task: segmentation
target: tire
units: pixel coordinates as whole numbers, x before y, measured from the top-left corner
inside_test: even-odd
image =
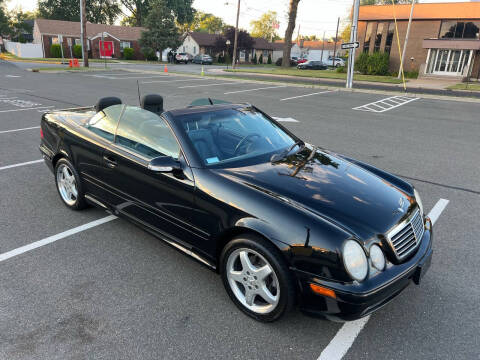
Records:
[[[78,173],[72,164],[67,159],[63,158],[56,163],[55,170],[55,181],[57,190],[63,203],[69,208],[73,210],[81,210],[87,207],[87,204],[85,200],[81,182]]]
[[[247,234],[236,237],[225,246],[220,256],[220,266],[223,284],[228,294],[237,307],[247,315],[261,322],[271,322],[279,319],[295,305],[296,289],[293,276],[278,249],[261,237]]]

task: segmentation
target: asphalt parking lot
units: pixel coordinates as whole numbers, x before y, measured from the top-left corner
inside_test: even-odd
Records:
[[[387,94],[346,91],[156,73],[132,73],[119,70],[91,73],[32,73],[0,61],[0,252],[0,359],[337,359],[343,350],[345,359],[479,359],[480,287],[478,283],[480,188],[480,103],[439,99],[393,97]],[[2,254],[109,216],[97,208],[73,213],[63,205],[55,188],[53,175],[42,162],[39,150],[39,120],[45,110],[92,105],[102,96],[119,96],[125,103],[138,104],[137,79],[143,94],[158,93],[164,96],[166,109],[186,106],[195,98],[210,97],[235,102],[250,102],[280,120],[295,133],[309,142],[364,161],[406,178],[419,189],[427,213],[442,199],[450,201],[434,226],[434,256],[432,265],[420,286],[410,286],[396,299],[367,319],[349,326],[309,317],[296,310],[277,323],[262,324],[244,316],[229,299],[218,276],[204,267],[126,221],[117,219],[77,231],[52,243],[3,260]]]

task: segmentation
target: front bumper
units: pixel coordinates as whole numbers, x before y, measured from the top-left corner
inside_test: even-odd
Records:
[[[302,294],[301,293],[300,306],[301,310],[311,315],[322,316],[334,321],[349,321],[361,318],[381,308],[398,295],[412,282],[418,285],[421,279],[428,269],[430,265],[433,252],[432,247],[433,236],[431,223],[427,218],[427,227],[417,252],[407,261],[398,265],[389,265],[386,270],[361,283],[352,282],[348,284],[327,281],[302,272],[297,272]],[[334,291],[336,298],[319,295],[310,290],[310,284],[316,284]]]

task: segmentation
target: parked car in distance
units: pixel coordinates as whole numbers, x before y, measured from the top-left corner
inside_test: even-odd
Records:
[[[297,64],[301,64],[304,63],[308,61],[309,60],[305,58],[301,58],[297,60]]]
[[[337,57],[335,57],[335,61],[331,55],[328,59],[327,65],[337,67],[344,67],[345,65],[345,60],[341,58]]]
[[[80,210],[89,204],[131,221],[220,274],[227,293],[239,309],[256,320],[276,321],[296,304],[305,312],[337,320],[353,320],[366,316],[382,307],[398,295],[411,283],[419,285],[432,260],[432,222],[425,215],[420,195],[413,186],[396,176],[370,165],[304,142],[268,115],[251,104],[232,104],[212,99],[199,99],[186,108],[164,111],[162,95],[150,94],[143,97],[141,107],[126,105],[117,97],[101,98],[94,107],[50,111],[42,116],[40,132],[40,149],[46,164],[52,172],[61,201],[71,210]],[[416,311],[411,302],[429,301],[429,293],[408,291],[403,307]],[[185,286],[199,278],[192,274]],[[158,275],[154,281],[162,282],[167,280]],[[42,209],[52,204],[46,203],[36,205]],[[214,287],[204,283],[200,287]]]
[[[175,57],[175,62],[178,63],[183,63],[187,64],[187,63],[192,61],[193,57],[191,54],[185,53],[178,53]]]
[[[325,70],[328,69],[328,66],[324,63],[322,61],[318,61],[310,60],[304,63],[296,65],[298,69],[321,70]]]
[[[193,58],[192,62],[198,64],[206,64],[211,65],[213,62],[213,60],[211,56],[207,54],[198,54]]]
[[[276,66],[281,66],[282,64],[282,62],[283,58],[278,58],[275,63]],[[290,59],[290,66],[296,66],[297,64],[296,60]]]

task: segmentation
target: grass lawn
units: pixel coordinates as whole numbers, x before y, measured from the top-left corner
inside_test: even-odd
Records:
[[[480,91],[480,84],[478,83],[458,83],[460,84],[453,85],[448,87],[448,89],[453,90],[461,90],[476,91]]]
[[[81,71],[85,72],[100,71],[105,70],[105,68],[96,68],[98,67],[93,68],[87,67],[89,68],[83,67],[76,67],[78,68],[72,67],[73,68],[67,67],[41,67],[37,68],[33,68],[32,71],[37,72],[46,72],[51,71],[49,72],[68,71]],[[106,70],[111,70],[107,66]]]
[[[287,69],[283,69],[283,68],[271,66],[267,68],[252,68],[246,69],[226,70],[232,72],[259,73],[263,74],[282,75],[296,76],[301,77],[316,78],[339,79],[346,80],[348,74],[344,73],[338,73],[333,70],[299,70],[295,68]],[[389,83],[398,84],[403,82],[395,77],[387,76],[366,75],[358,74],[354,74],[354,80],[361,81],[365,81]]]

